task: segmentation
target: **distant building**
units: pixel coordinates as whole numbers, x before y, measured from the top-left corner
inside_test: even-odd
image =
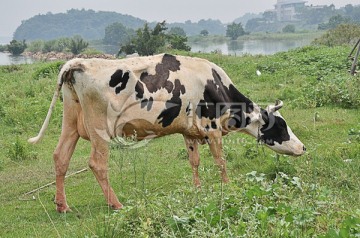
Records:
[[[274,6],[274,9],[267,10],[263,13],[263,17],[265,21],[269,23],[278,21],[279,22],[290,22],[299,21],[298,17],[302,10],[305,9],[320,10],[328,7],[327,5],[312,5],[308,6],[304,4],[308,1],[298,0],[277,0],[277,2]],[[329,7],[331,7],[334,11],[335,7],[332,3]]]
[[[298,0],[277,0],[277,4],[276,2],[275,7],[276,16],[278,21],[297,21],[298,19],[296,17],[299,10],[305,7],[305,5],[306,1]]]

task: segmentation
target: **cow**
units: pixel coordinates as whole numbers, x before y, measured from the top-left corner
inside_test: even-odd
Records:
[[[204,59],[166,54],[160,55],[111,60],[99,59],[73,59],[65,63],[58,76],[57,86],[46,117],[38,135],[27,140],[31,143],[37,143],[43,137],[61,89],[63,93],[63,114],[61,135],[53,155],[56,177],[56,191],[55,202],[58,213],[70,211],[65,195],[64,182],[69,163],[77,142],[80,137],[91,142],[91,150],[89,165],[103,191],[107,204],[114,209],[121,209],[123,205],[119,201],[109,183],[108,174],[109,143],[119,138],[128,137],[135,137],[137,141],[178,133],[183,135],[193,175],[193,182],[196,187],[201,187],[198,171],[200,161],[198,148],[199,144],[208,144],[215,162],[219,167],[221,178],[224,183],[229,181],[226,170],[226,162],[223,157],[222,146],[222,137],[231,132],[243,132],[251,135],[271,149],[279,153],[296,156],[304,155],[305,149],[304,144],[297,138],[278,111],[284,104],[280,101],[263,109],[238,91],[226,73],[219,66]]]

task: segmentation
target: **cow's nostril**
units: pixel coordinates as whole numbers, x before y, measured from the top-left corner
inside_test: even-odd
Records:
[[[303,147],[303,151],[306,151],[306,147],[304,145]]]

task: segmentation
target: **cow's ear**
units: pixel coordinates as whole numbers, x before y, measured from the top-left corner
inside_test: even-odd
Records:
[[[283,102],[280,100],[276,100],[275,105],[270,105],[267,107],[267,111],[270,112],[274,112],[282,108],[283,106]]]

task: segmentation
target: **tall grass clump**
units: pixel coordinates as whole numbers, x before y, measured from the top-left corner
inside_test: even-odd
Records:
[[[294,104],[300,107],[319,107],[328,105],[332,105],[344,108],[353,108],[357,109],[360,108],[360,77],[356,77],[335,75],[334,78],[326,80],[322,80],[310,82],[305,84],[301,89],[301,96],[294,100]]]
[[[30,159],[35,159],[37,158],[37,154],[35,152],[31,151],[28,145],[23,141],[18,138],[20,137],[17,137],[14,142],[9,145],[7,149],[7,155],[11,160],[19,162],[20,161],[22,161]]]
[[[54,62],[44,63],[43,65],[34,72],[32,77],[34,80],[38,80],[41,78],[54,78],[56,79],[59,72],[60,72],[61,66],[65,63],[62,61],[56,61]]]

